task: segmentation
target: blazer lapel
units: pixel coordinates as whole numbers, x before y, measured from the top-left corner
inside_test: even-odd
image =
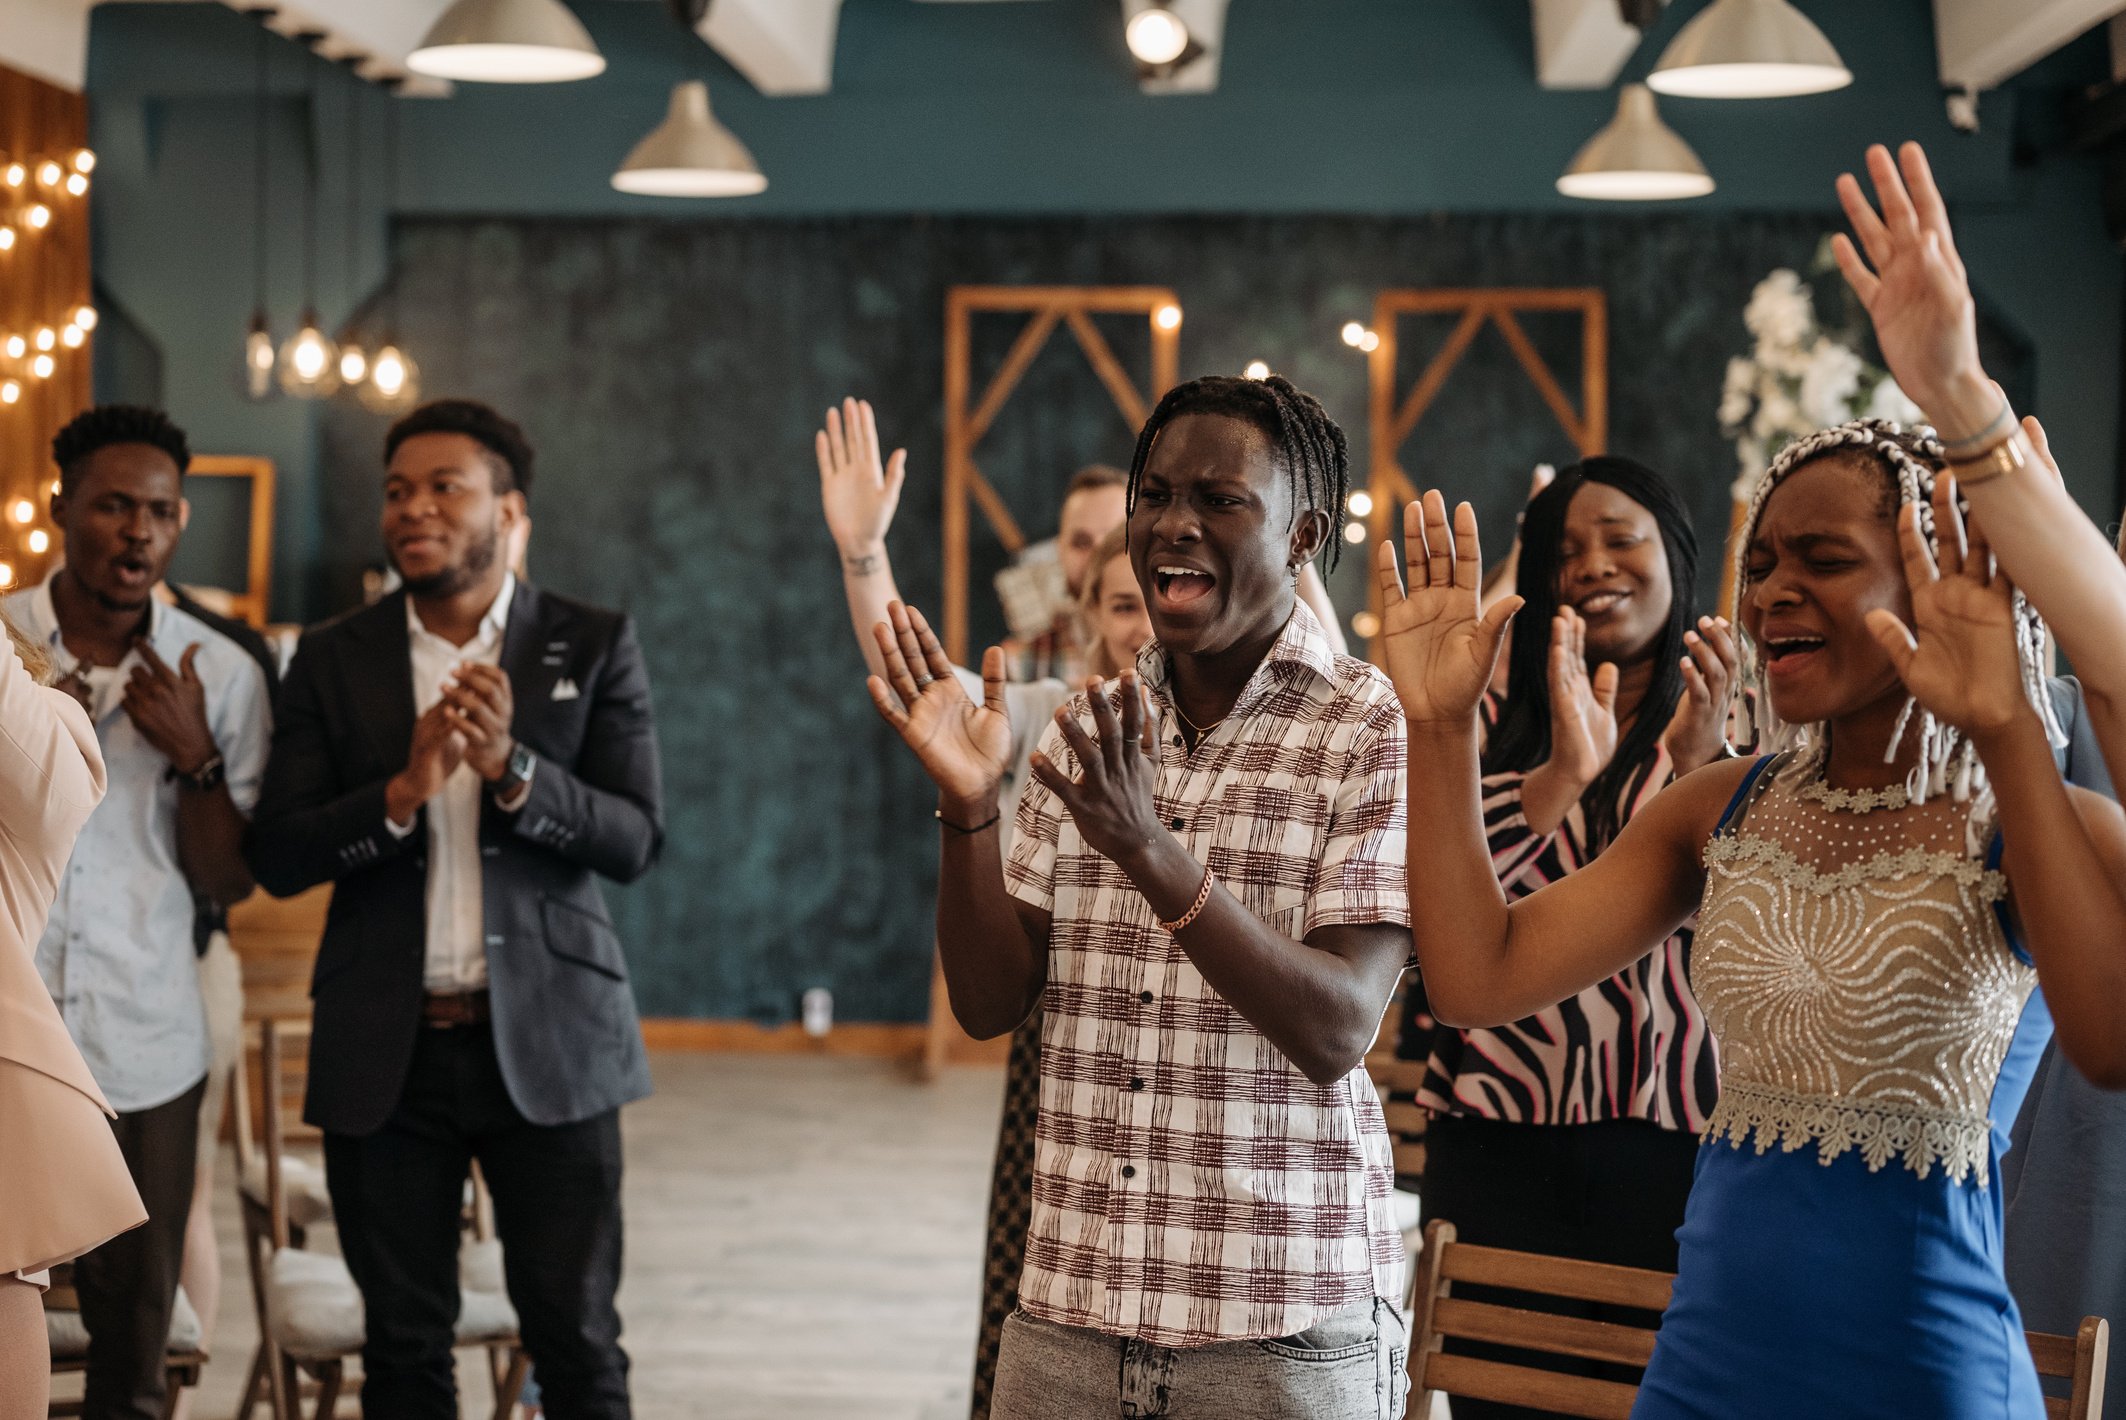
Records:
[[[380,760],[391,766],[403,765],[410,750],[416,716],[407,622],[407,596],[403,590],[386,597],[355,623],[361,648],[352,667],[354,691],[362,708],[362,729]]]

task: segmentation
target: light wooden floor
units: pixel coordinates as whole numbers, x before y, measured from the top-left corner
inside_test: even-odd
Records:
[[[966,1415],[988,1175],[1001,1093],[1000,1071],[960,1068],[932,1085],[917,1084],[906,1068],[877,1061],[805,1057],[659,1054],[653,1060],[658,1093],[626,1111],[628,1268],[620,1299],[637,1415],[647,1420],[854,1420],[959,1420]],[[241,1262],[233,1188],[226,1165],[216,1196],[226,1277],[214,1352],[193,1413],[196,1420],[228,1420],[255,1340],[251,1295]],[[488,1386],[468,1354],[459,1365],[467,1415],[488,1415]]]

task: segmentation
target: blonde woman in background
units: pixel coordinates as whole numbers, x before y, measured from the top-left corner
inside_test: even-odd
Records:
[[[145,1221],[147,1217],[105,1116],[110,1111],[34,968],[33,952],[76,835],[106,788],[103,760],[88,715],[69,695],[39,683],[50,670],[45,654],[6,623],[12,653],[0,653],[0,864],[0,1420],[30,1420],[48,1413],[49,1359],[41,1300],[48,1270]]]

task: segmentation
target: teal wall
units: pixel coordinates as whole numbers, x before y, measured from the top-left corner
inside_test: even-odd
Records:
[[[930,859],[917,780],[864,710],[807,465],[815,410],[850,387],[885,399],[916,453],[896,547],[912,595],[935,596],[939,323],[951,281],[1159,281],[1182,294],[1184,374],[1265,358],[1325,395],[1365,460],[1361,364],[1334,335],[1384,284],[1600,284],[1613,301],[1613,447],[1650,456],[1690,484],[1703,521],[1717,521],[1729,457],[1711,424],[1721,360],[1742,348],[1741,300],[1770,264],[1801,264],[1836,219],[1830,182],[1869,139],[1921,138],[1937,159],[2003,368],[2020,401],[2046,418],[2083,506],[2106,523],[2116,517],[2121,263],[2103,231],[2095,163],[2049,152],[2059,92],[2102,71],[2101,47],[2086,42],[1984,104],[1985,132],[1951,134],[1940,113],[1927,0],[1805,1],[1859,76],[1843,94],[1763,104],[1664,103],[1722,185],[1712,199],[1648,212],[1569,203],[1553,177],[1613,107],[1613,95],[1539,91],[1522,0],[1235,0],[1216,95],[1149,99],[1130,83],[1111,0],[975,5],[847,0],[831,96],[766,100],[648,0],[576,0],[612,67],[583,85],[462,90],[449,101],[393,101],[275,41],[267,133],[274,173],[269,304],[283,334],[300,306],[301,174],[314,170],[321,188],[319,303],[329,324],[392,301],[433,391],[492,396],[525,420],[548,459],[533,557],[542,581],[635,610],[648,628],[676,804],[673,862],[617,901],[646,1009],[667,1014],[779,1016],[809,984],[834,985],[850,1018],[911,1019],[922,1012]],[[380,420],[348,406],[243,400],[237,351],[252,301],[253,26],[221,5],[100,5],[90,53],[97,277],[110,321],[98,334],[100,389],[161,398],[205,451],[266,454],[281,466],[274,615],[310,620],[347,604],[355,568],[374,559]],[[607,175],[662,110],[671,81],[705,75],[721,117],[751,145],[772,183],[760,198],[674,205],[613,193]],[[1545,418],[1493,350],[1470,367],[1475,396],[1420,456],[1502,522],[1525,459],[1548,450]],[[1128,432],[1099,425],[1097,386],[1043,360],[1025,417],[992,453],[1024,519],[1038,527],[1048,462],[1126,456]],[[381,200],[382,114],[396,103],[401,127],[397,203]],[[348,226],[348,103],[364,114],[362,198]],[[1695,0],[1679,0],[1626,75],[1640,74]],[[1363,595],[1349,566],[1334,585],[1347,604]]]

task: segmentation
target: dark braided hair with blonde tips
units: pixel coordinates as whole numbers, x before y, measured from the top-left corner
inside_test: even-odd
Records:
[[[1906,428],[1891,420],[1861,419],[1805,436],[1787,445],[1758,482],[1736,536],[1734,603],[1739,610],[1749,589],[1748,550],[1772,492],[1797,470],[1816,461],[1843,455],[1885,479],[1885,511],[1894,518],[1903,506],[1913,505],[1929,549],[1939,559],[1939,533],[1934,524],[1933,497],[1937,475],[1947,466],[1946,452],[1931,426]],[[1974,746],[1955,728],[1939,721],[1909,696],[1884,756],[1893,762],[1905,733],[1916,717],[1920,757],[1905,786],[1913,802],[1949,791],[1957,801],[1991,794]],[[2049,633],[2036,611],[2018,590],[2013,599],[2016,644],[2024,690],[2054,747],[2067,743],[2046,683],[2045,654]],[[1760,745],[1768,750],[1799,749],[1818,762],[1827,745],[1822,725],[1789,725],[1777,718],[1765,691],[1760,650],[1746,634],[1741,639],[1740,683],[1750,690]],[[1958,507],[1968,513],[1959,492]]]
[[[1333,525],[1345,503],[1349,479],[1348,449],[1344,433],[1316,399],[1277,374],[1257,379],[1219,375],[1201,377],[1173,387],[1160,401],[1142,428],[1128,475],[1127,508],[1133,513],[1146,463],[1159,432],[1174,419],[1186,414],[1218,414],[1245,420],[1261,430],[1283,462],[1292,493],[1295,520],[1301,511],[1325,511]],[[1336,566],[1341,540],[1331,535],[1325,542],[1328,568]]]

